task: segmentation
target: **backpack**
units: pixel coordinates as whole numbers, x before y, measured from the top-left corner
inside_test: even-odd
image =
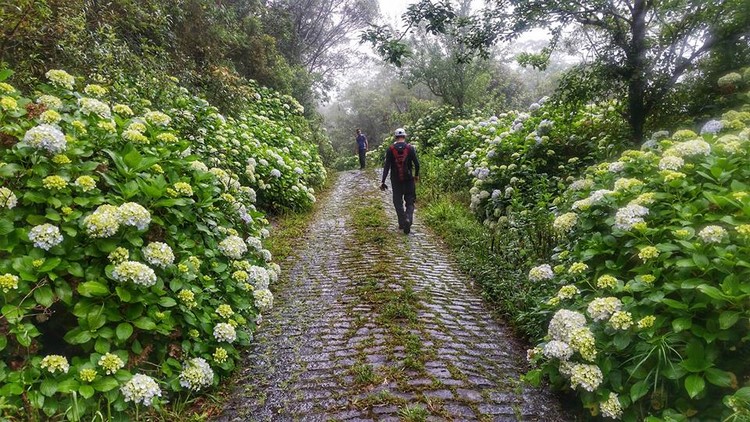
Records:
[[[400,151],[393,145],[389,147],[393,155],[395,163],[396,168],[395,170],[397,175],[400,182],[404,182],[406,179],[407,171],[406,160],[408,156],[411,149],[411,145],[407,144],[405,148]]]

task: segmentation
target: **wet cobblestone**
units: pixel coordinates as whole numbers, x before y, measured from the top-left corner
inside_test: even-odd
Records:
[[[431,415],[426,420],[445,421],[565,421],[558,398],[546,391],[531,388],[518,381],[525,368],[525,349],[502,323],[494,319],[470,280],[460,272],[438,240],[421,224],[417,213],[411,235],[406,236],[396,231],[395,216],[389,196],[378,191],[374,173],[369,172],[343,172],[319,209],[295,256],[286,263],[281,281],[275,288],[275,308],[264,317],[220,421],[396,421],[406,406],[419,405]],[[378,288],[403,289],[407,282],[418,295],[420,301],[414,324],[402,327],[405,334],[418,338],[424,360],[422,368],[413,369],[403,365],[409,346],[392,342],[393,330],[385,326],[375,306],[364,301],[356,292],[358,284],[373,274],[373,267],[382,262],[399,262],[389,266],[393,280],[379,280]],[[393,251],[359,244],[350,227],[353,210],[360,205],[362,197],[381,196],[390,223],[382,229],[395,238]],[[370,368],[373,374],[359,374],[356,368]],[[374,382],[363,384],[360,378],[372,375]]]

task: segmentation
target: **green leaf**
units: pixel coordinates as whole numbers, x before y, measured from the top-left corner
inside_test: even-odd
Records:
[[[106,339],[102,338],[98,338],[96,342],[94,347],[95,351],[101,354],[105,354],[109,352],[110,350],[110,342]]]
[[[155,322],[150,318],[143,316],[133,322],[134,325],[139,328],[145,330],[153,330],[157,327],[156,326]]]
[[[700,285],[696,288],[706,295],[713,299],[721,300],[725,300],[725,295],[718,288],[705,284]]]
[[[130,292],[127,288],[121,286],[117,286],[115,289],[118,297],[124,302],[130,302],[132,296]]]
[[[46,260],[38,270],[40,272],[48,272],[58,267],[59,265],[62,261],[61,259],[57,257],[53,257]]]
[[[1,70],[0,71],[0,82],[2,82],[6,80],[15,73],[14,72],[14,71],[10,69],[3,69]]]
[[[91,385],[83,384],[79,387],[79,392],[81,396],[85,399],[87,399],[93,396],[95,392],[95,390]]]
[[[121,323],[117,326],[116,331],[116,335],[118,339],[123,341],[128,339],[132,334],[133,332],[133,328],[131,324],[127,323]]]
[[[704,378],[700,375],[696,374],[690,374],[685,380],[684,384],[686,390],[691,398],[694,398],[700,394],[705,388],[705,382]]]
[[[648,383],[644,380],[636,382],[631,388],[630,391],[630,397],[633,402],[635,402],[648,393],[649,387]]]
[[[721,370],[717,368],[710,368],[705,371],[706,378],[711,384],[722,387],[730,387],[733,383],[736,378],[729,372]]]
[[[87,297],[102,296],[106,296],[110,294],[108,286],[100,282],[94,281],[90,281],[79,284],[77,291],[83,296]]]
[[[54,294],[51,287],[46,285],[34,290],[34,294],[33,295],[36,302],[45,307],[50,307],[54,302]]]
[[[172,307],[176,306],[176,302],[173,298],[165,296],[159,299],[159,305],[163,307]]]
[[[7,219],[4,219],[0,220],[0,235],[3,236],[7,235],[12,232],[13,232],[15,228],[13,222]]]
[[[725,311],[720,314],[719,321],[721,329],[724,330],[728,329],[735,325],[738,321],[740,316],[740,312],[730,311]]]
[[[102,392],[106,392],[118,387],[118,383],[116,379],[112,377],[107,376],[96,380],[92,383],[92,387],[97,391]]]
[[[75,328],[67,333],[64,338],[68,343],[73,344],[82,344],[90,341],[92,337],[90,332],[88,330],[84,330],[80,328]]]
[[[62,381],[57,384],[58,392],[63,393],[69,393],[78,389],[79,383],[73,378],[69,378],[67,379]]]
[[[662,303],[672,308],[683,310],[684,310],[688,309],[688,305],[682,302],[677,301],[672,299],[665,298],[661,300],[661,304]]]
[[[48,397],[53,396],[58,390],[57,386],[57,382],[51,379],[44,379],[40,385],[39,389],[42,394]]]
[[[531,385],[535,387],[538,387],[541,383],[542,375],[541,370],[537,369],[536,370],[532,370],[523,375],[523,380],[527,382]]]
[[[743,400],[748,401],[750,402],[750,387],[743,387],[736,391],[734,395],[739,398]]]
[[[678,318],[672,321],[672,326],[675,332],[677,333],[690,329],[692,326],[692,320],[689,318]]]

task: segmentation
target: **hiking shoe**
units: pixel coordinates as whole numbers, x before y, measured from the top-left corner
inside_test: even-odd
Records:
[[[408,225],[403,228],[404,235],[405,234],[409,234],[410,232],[410,226]]]

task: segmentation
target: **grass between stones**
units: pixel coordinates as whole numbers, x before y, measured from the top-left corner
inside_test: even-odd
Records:
[[[387,356],[387,362],[376,366],[367,363],[368,355],[372,354],[376,344],[369,338],[359,344],[357,362],[350,371],[355,380],[355,384],[365,392],[372,391],[369,395],[360,396],[350,403],[356,408],[365,409],[375,406],[390,405],[400,407],[399,417],[406,421],[424,421],[430,414],[445,415],[441,408],[423,397],[421,392],[432,387],[437,380],[433,379],[424,385],[408,382],[416,377],[432,379],[425,371],[425,363],[437,355],[433,349],[424,345],[421,333],[424,329],[417,318],[418,313],[422,308],[421,304],[429,299],[416,292],[413,281],[406,275],[398,274],[397,265],[399,242],[403,241],[400,234],[387,229],[389,224],[382,200],[378,197],[357,198],[358,203],[349,208],[352,212],[350,222],[356,244],[351,246],[353,262],[366,262],[365,274],[354,280],[354,286],[350,291],[358,300],[357,306],[367,306],[371,309],[369,317],[357,314],[351,335],[362,327],[374,325],[383,329],[386,334],[382,345]],[[424,400],[426,407],[421,405],[409,405],[415,400]],[[389,387],[404,393],[395,394],[388,391]]]

